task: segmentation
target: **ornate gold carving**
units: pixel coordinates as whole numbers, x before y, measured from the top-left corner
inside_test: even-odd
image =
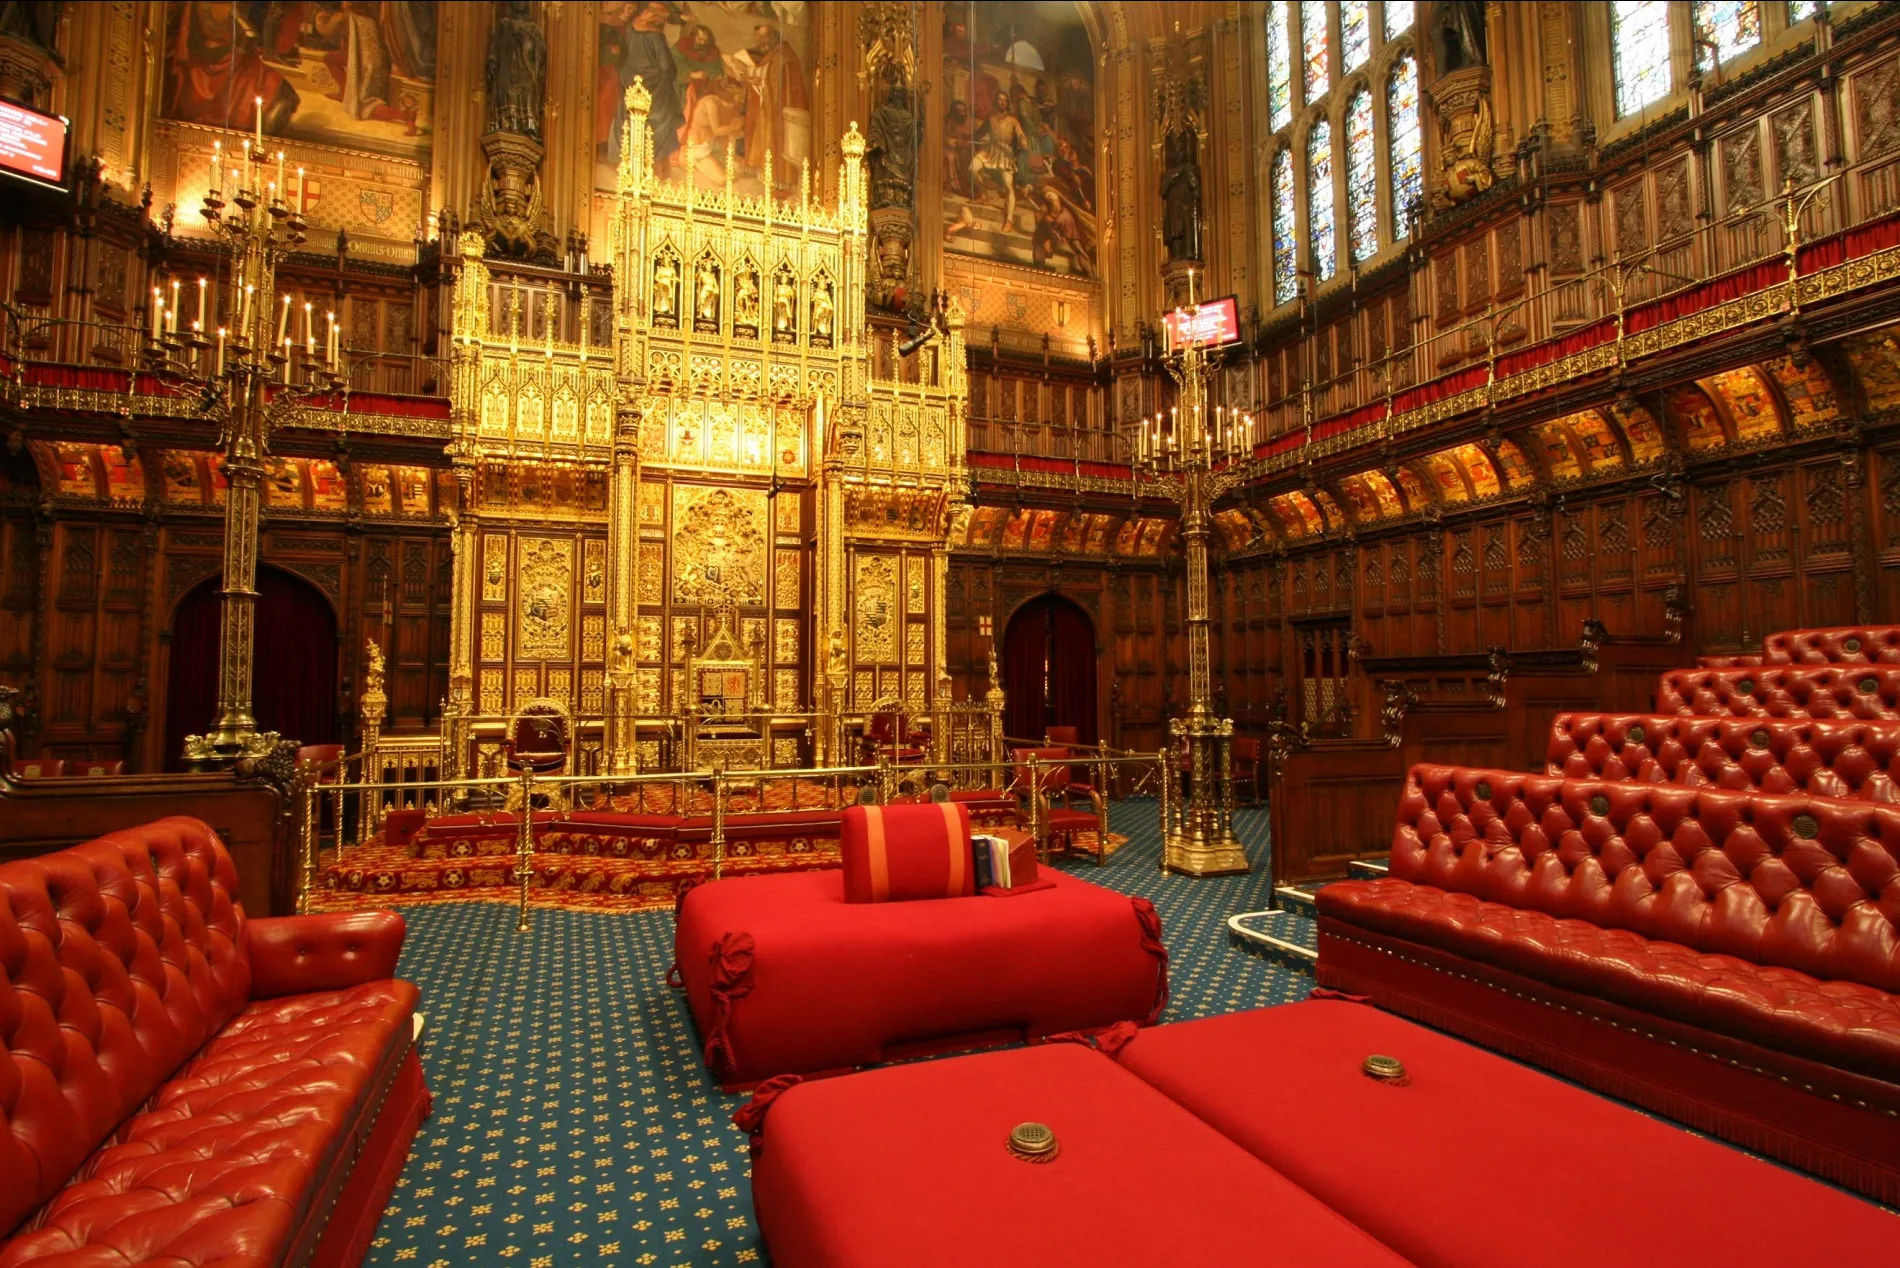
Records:
[[[790,549],[780,549],[775,552],[775,604],[781,608],[793,608],[801,606],[801,587],[800,583],[802,552]]]
[[[858,555],[853,592],[856,646],[860,661],[894,665],[897,660],[897,627],[902,614],[897,585],[895,562],[891,557],[883,555]]]
[[[639,545],[638,601],[644,604],[660,604],[663,600],[666,550],[664,544],[656,542],[644,542]]]
[[[491,534],[483,537],[482,597],[484,601],[504,601],[507,597],[507,551],[508,541],[505,535]]]
[[[677,602],[715,604],[726,600],[751,605],[765,603],[765,494],[756,490],[676,486],[674,513],[674,597]]]
[[[641,615],[636,622],[636,657],[643,662],[657,662],[663,659],[662,636],[662,617],[655,615]]]
[[[523,539],[520,549],[520,591],[516,600],[519,615],[517,653],[525,659],[556,659],[570,656],[570,603],[572,576],[573,542],[569,540]]]
[[[505,657],[506,635],[506,613],[499,611],[488,611],[481,614],[480,643],[480,658],[484,661],[500,661]]]
[[[799,656],[799,629],[800,623],[797,619],[780,617],[775,622],[775,641],[774,660],[781,665],[797,663]]]
[[[480,673],[479,707],[482,713],[492,715],[499,714],[504,710],[503,687],[503,671],[499,669],[483,669]]]
[[[591,661],[600,662],[605,660],[605,633],[606,623],[604,614],[590,613],[582,617],[582,642],[581,659]]]

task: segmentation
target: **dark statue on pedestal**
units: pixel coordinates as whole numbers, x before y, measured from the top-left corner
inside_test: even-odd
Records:
[[[488,101],[487,132],[508,133],[540,141],[547,61],[546,37],[531,16],[528,0],[507,0],[497,13],[489,44],[486,66],[486,85]]]
[[[1164,206],[1163,236],[1171,261],[1201,261],[1202,199],[1201,176],[1198,163],[1198,137],[1190,128],[1182,127],[1168,131],[1164,143],[1164,170],[1160,191]]]
[[[866,152],[871,174],[871,205],[873,209],[910,206],[914,187],[917,147],[917,117],[911,102],[909,89],[900,81],[889,82],[883,100],[872,113],[868,124]]]

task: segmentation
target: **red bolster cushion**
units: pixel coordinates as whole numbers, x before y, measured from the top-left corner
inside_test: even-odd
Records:
[[[328,990],[338,990],[394,977],[406,930],[405,918],[393,911],[358,912],[263,918],[247,921],[244,932],[252,976],[251,997],[257,999]]]
[[[852,806],[844,809],[840,837],[846,902],[874,902],[973,896],[975,891],[969,810],[959,803],[934,803],[921,805],[879,806]]]

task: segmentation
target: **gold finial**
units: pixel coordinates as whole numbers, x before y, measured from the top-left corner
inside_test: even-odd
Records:
[[[866,150],[866,141],[864,137],[858,130],[857,124],[854,119],[850,123],[841,143],[841,150],[844,156],[851,158],[862,158]]]
[[[461,257],[465,259],[480,259],[484,252],[485,241],[482,234],[472,230],[462,232],[459,238],[458,246]]]
[[[645,114],[650,111],[652,100],[651,93],[642,79],[636,78],[625,91],[625,106],[630,111]]]

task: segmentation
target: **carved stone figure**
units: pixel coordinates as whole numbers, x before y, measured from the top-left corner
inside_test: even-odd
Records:
[[[1443,74],[1484,64],[1486,59],[1486,23],[1483,0],[1451,0],[1445,4],[1433,6],[1439,13],[1440,57],[1439,72]]]
[[[678,268],[670,257],[663,257],[655,262],[654,271],[652,309],[655,316],[672,316],[675,312],[675,299],[679,275]]]
[[[486,84],[488,104],[487,129],[489,133],[513,133],[540,141],[547,61],[545,36],[530,14],[529,0],[505,0],[496,16],[489,43],[486,66]]]
[[[756,332],[760,315],[759,277],[755,270],[743,267],[735,276],[733,286],[733,322],[736,327],[747,327]]]
[[[1201,260],[1201,178],[1198,161],[1198,136],[1188,128],[1178,128],[1168,133],[1164,142],[1165,167],[1160,192],[1164,205],[1163,237],[1172,261]]]
[[[870,117],[867,134],[867,155],[871,176],[871,205],[873,209],[910,206],[914,188],[918,122],[907,87],[901,82],[891,81],[883,99]]]
[[[775,281],[773,330],[779,334],[794,334],[796,329],[795,299],[796,285],[790,277],[781,276]]]
[[[699,321],[716,324],[719,318],[720,292],[720,280],[718,266],[709,258],[701,259],[696,270],[695,318]]]
[[[832,335],[834,307],[830,283],[820,283],[813,288],[811,333],[815,340],[829,341]]]

